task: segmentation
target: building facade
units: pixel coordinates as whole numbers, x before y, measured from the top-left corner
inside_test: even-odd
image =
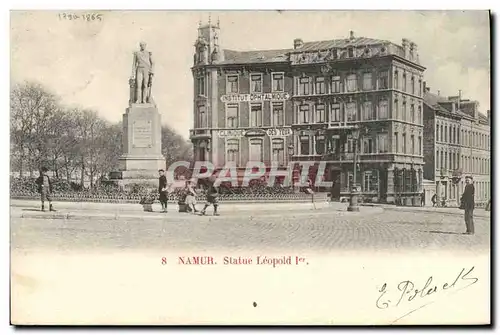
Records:
[[[480,113],[477,101],[464,100],[460,96],[444,97],[431,93],[430,89],[426,86],[424,102],[424,158],[425,162],[424,171],[424,178],[435,181],[435,190],[438,200],[445,199],[450,206],[458,206],[465,186],[464,176],[468,175],[472,176],[475,184],[475,198],[477,203],[485,203],[491,198],[490,159],[490,112],[488,111],[486,116]]]
[[[194,128],[190,131],[196,160],[208,160],[220,167],[231,160],[243,168],[248,161],[260,160],[268,166],[275,164],[283,166],[296,162],[325,162],[326,170],[323,180],[334,181],[340,194],[348,194],[354,183],[353,178],[355,174],[363,197],[373,201],[412,204],[420,193],[423,172],[423,73],[425,69],[419,62],[417,45],[403,38],[400,46],[388,41],[354,36],[353,31],[348,38],[306,43],[297,38],[290,49],[239,52],[221,49],[219,24],[199,26],[193,69],[194,87]],[[356,151],[358,163],[354,174],[354,157]],[[311,169],[312,174],[319,167],[317,163]]]

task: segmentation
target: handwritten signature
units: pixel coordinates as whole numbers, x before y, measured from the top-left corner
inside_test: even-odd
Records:
[[[380,295],[376,301],[377,308],[381,309],[385,309],[398,306],[402,303],[408,302],[417,301],[440,292],[452,289],[463,289],[474,284],[478,281],[478,278],[472,277],[474,268],[473,266],[469,269],[463,268],[455,279],[451,284],[449,282],[434,284],[433,282],[434,278],[430,276],[422,287],[409,280],[401,281],[397,286],[398,292],[394,298],[389,291],[387,283],[384,283],[378,291]]]

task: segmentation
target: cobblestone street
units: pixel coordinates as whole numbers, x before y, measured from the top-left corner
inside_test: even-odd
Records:
[[[462,216],[423,212],[419,213],[389,211],[369,213],[332,212],[326,209],[319,209],[315,211],[278,211],[266,210],[257,214],[249,212],[236,212],[216,217],[209,215],[204,217],[178,213],[167,213],[164,219],[149,219],[144,213],[137,219],[108,220],[96,218],[80,219],[45,219],[13,217],[11,221],[11,243],[13,250],[33,249],[92,250],[100,249],[127,250],[141,249],[186,250],[266,250],[270,249],[305,250],[373,250],[381,251],[401,249],[430,250],[455,250],[481,252],[488,251],[490,246],[490,219],[486,217],[475,217],[476,232],[474,236],[463,235],[465,228]]]

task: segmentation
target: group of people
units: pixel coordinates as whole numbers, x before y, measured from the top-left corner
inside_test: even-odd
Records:
[[[213,206],[214,210],[213,215],[218,216],[218,199],[219,193],[218,189],[215,185],[215,178],[209,178],[205,181],[207,185],[206,202],[200,213],[196,208],[196,191],[191,180],[187,180],[183,190],[184,198],[184,202],[190,212],[205,215],[208,207]],[[466,186],[460,201],[460,208],[464,210],[464,216],[466,227],[466,234],[473,235],[475,231],[474,228],[473,214],[475,206],[474,194],[475,192],[472,176],[465,176]],[[55,211],[52,202],[52,182],[47,173],[48,169],[43,167],[39,176],[36,181],[41,198],[41,210],[45,212],[45,200],[49,201],[49,211]],[[162,208],[162,212],[167,212],[168,197],[172,184],[169,185],[163,169],[159,170],[159,187],[158,185],[159,198]],[[309,181],[308,193],[313,194],[311,181]]]
[[[181,202],[186,206],[188,212],[197,213],[204,216],[208,207],[212,205],[214,209],[213,216],[219,216],[218,209],[218,200],[219,190],[215,185],[215,181],[212,177],[206,180],[208,184],[207,187],[206,202],[203,209],[199,212],[196,208],[196,196],[197,194],[194,186],[191,180],[187,180],[183,189]],[[162,212],[167,213],[168,196],[172,189],[172,184],[168,184],[164,169],[160,169],[159,172],[159,187],[158,185],[159,198],[162,208]]]

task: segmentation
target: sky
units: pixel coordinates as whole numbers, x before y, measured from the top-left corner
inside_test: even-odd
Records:
[[[446,96],[457,95],[460,88],[464,98],[480,101],[480,113],[490,109],[490,53],[489,16],[487,11],[234,11],[211,12],[195,11],[100,11],[103,21],[61,20],[58,12],[46,11],[26,12],[11,12],[11,83],[27,80],[39,82],[61,97],[63,103],[69,106],[75,105],[96,110],[103,117],[113,122],[119,122],[128,105],[129,90],[128,83],[132,67],[132,55],[141,40],[147,42],[147,49],[152,52],[156,62],[153,94],[164,123],[168,124],[187,139],[192,125],[193,82],[191,72],[198,23],[201,19],[205,24],[210,14],[214,23],[219,17],[221,29],[219,41],[223,49],[243,50],[292,48],[294,38],[302,38],[304,42],[348,37],[350,29],[358,36],[389,40],[400,45],[403,37],[418,44],[421,65],[427,68],[423,76],[432,92]]]

